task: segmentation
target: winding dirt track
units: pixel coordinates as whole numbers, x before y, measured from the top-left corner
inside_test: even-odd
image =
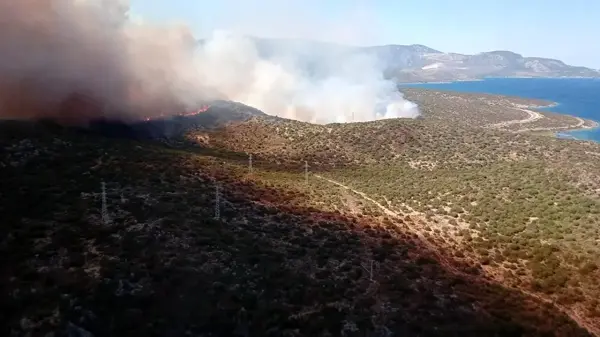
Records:
[[[514,109],[527,113],[527,117],[523,119],[513,120],[506,121],[485,126],[486,128],[495,129],[501,129],[509,126],[518,124],[522,125],[532,123],[547,117],[542,114],[538,112],[531,110],[523,108],[519,108],[515,107]],[[578,123],[571,125],[567,125],[555,127],[527,127],[512,131],[513,132],[518,133],[530,131],[554,131],[567,130],[588,129],[598,127],[598,123],[594,123],[590,126],[585,125],[586,121],[582,118],[572,116]]]
[[[586,329],[595,336],[600,337],[600,327],[579,312],[579,310],[568,308],[557,303],[550,299],[541,296],[537,294],[521,288],[511,287],[539,301],[551,304],[557,309],[569,317],[580,326]],[[447,260],[445,256],[441,254],[436,246],[427,240],[419,230],[405,222],[410,231],[417,236],[430,251],[434,253],[444,267],[459,275],[469,279],[473,278],[473,276],[457,269],[454,264]],[[402,219],[402,215],[386,207],[365,193],[354,189],[337,181],[327,178],[317,174],[314,174],[315,177],[350,191],[358,195],[364,199],[372,203],[387,215],[397,219]]]
[[[516,109],[524,112],[528,114],[528,115],[529,116],[524,119],[515,120],[511,120],[494,124],[489,125],[486,127],[491,128],[501,128],[516,124],[525,124],[534,122],[543,118],[545,117],[540,113],[528,109],[518,108],[514,108]]]

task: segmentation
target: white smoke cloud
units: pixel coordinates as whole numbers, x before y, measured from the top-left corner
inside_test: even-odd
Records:
[[[252,41],[221,30],[213,34],[197,53],[197,67],[206,85],[223,93],[230,99],[258,108],[272,115],[316,123],[363,121],[387,118],[406,117],[413,118],[419,114],[417,106],[405,100],[397,89],[394,83],[383,78],[383,71],[378,66],[375,58],[364,54],[331,59],[324,57],[319,59],[320,68],[325,69],[326,73],[316,79],[306,75],[304,70],[287,50],[282,50],[269,60],[261,59]]]
[[[418,106],[403,99],[393,83],[385,80],[376,59],[363,55],[333,59],[326,57],[318,60],[321,76],[316,78],[307,75],[296,53],[283,50],[267,60],[262,58],[252,40],[239,35],[222,31],[214,32],[206,42],[199,47],[189,29],[182,25],[160,26],[129,18],[127,0],[0,0],[0,116],[6,118],[31,118],[47,116],[78,122],[101,116],[128,120],[186,109],[193,109],[206,100],[225,99],[241,102],[273,115],[316,123],[362,121],[385,118],[418,116]]]

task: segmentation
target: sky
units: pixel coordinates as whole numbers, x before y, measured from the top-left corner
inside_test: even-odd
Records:
[[[356,45],[405,44],[421,44],[441,51],[471,54],[495,50],[509,50],[527,56],[545,57],[559,59],[571,65],[582,66],[600,69],[600,1],[588,0],[437,0],[212,0],[129,0],[132,6],[130,12],[134,16],[150,22],[178,22],[187,24],[197,37],[208,37],[215,29],[224,29],[261,37],[300,38]]]

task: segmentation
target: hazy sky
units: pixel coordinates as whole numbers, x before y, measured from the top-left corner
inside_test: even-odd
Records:
[[[600,1],[593,0],[416,0],[147,0],[131,0],[133,14],[150,21],[179,21],[187,23],[198,37],[207,36],[213,29],[229,29],[251,35],[267,37],[294,37],[361,45],[396,44],[422,44],[445,52],[472,53],[495,50],[510,50],[526,56],[557,58],[569,64],[600,68]]]

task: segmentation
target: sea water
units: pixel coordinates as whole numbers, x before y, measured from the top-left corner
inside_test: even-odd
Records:
[[[442,83],[405,84],[401,86],[426,88],[440,90],[448,90],[460,92],[495,94],[546,100],[559,103],[555,106],[537,109],[543,111],[549,111],[567,114],[600,122],[600,79],[566,78],[558,78],[554,79],[542,78],[488,78],[480,81],[465,81]],[[573,138],[600,142],[600,128],[580,130],[556,133],[559,138]]]

